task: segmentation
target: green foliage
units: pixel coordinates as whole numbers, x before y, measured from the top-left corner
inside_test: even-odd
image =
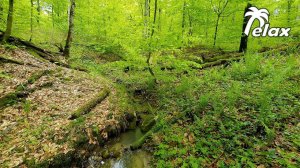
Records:
[[[273,38],[269,37],[259,38],[249,37],[249,51],[241,61],[229,63],[229,68],[212,68],[202,71],[206,59],[228,59],[234,52],[222,55],[228,51],[234,51],[238,49],[241,36],[244,11],[247,1],[230,0],[219,21],[215,48],[212,48],[215,34],[218,9],[224,0],[158,0],[158,7],[157,11],[152,0],[149,7],[145,6],[145,1],[139,0],[118,1],[114,0],[91,0],[87,1],[76,1],[74,36],[69,62],[71,66],[86,69],[93,75],[105,75],[118,89],[120,108],[131,111],[140,110],[138,105],[129,102],[124,96],[126,91],[134,100],[138,97],[149,104],[155,104],[159,110],[149,108],[151,113],[155,113],[159,118],[154,128],[163,128],[157,134],[160,143],[154,145],[155,167],[256,167],[261,164],[267,167],[295,167],[300,164],[299,156],[300,136],[299,126],[300,94],[299,47],[288,47],[284,54],[278,50],[257,54],[258,49],[266,49],[282,44],[299,43],[300,24],[299,19],[299,0],[285,1],[251,0],[252,4],[260,8],[268,8],[270,12],[270,22],[273,27],[292,27],[291,36],[287,38]],[[65,43],[68,26],[68,14],[69,2],[57,0],[41,0],[39,12],[37,1],[32,4],[27,0],[15,1],[13,29],[12,35],[28,40],[32,37],[32,42],[46,49],[54,51],[62,48]],[[87,143],[88,139],[81,129],[85,122],[85,118],[81,116],[99,100],[94,100],[74,113],[76,119],[68,127],[72,128],[73,134],[78,134],[78,140],[74,145],[78,147]],[[0,12],[0,30],[4,30],[6,25],[4,17],[8,12],[8,1],[1,1],[4,10]],[[48,72],[42,72],[32,76],[25,85],[20,85],[15,89],[20,92]],[[0,108],[17,101],[18,95],[13,93],[1,99]],[[30,139],[28,143],[36,143],[44,127],[28,132],[36,136]],[[28,116],[32,107],[30,101],[24,101],[23,106],[24,112]],[[173,124],[168,123],[169,119],[179,114],[185,115]],[[16,50],[15,46],[4,43],[5,49]],[[10,78],[4,72],[0,71],[0,78]],[[149,68],[154,71],[154,76],[149,74]],[[137,146],[144,142],[145,136]],[[145,12],[150,8],[149,14]],[[152,136],[151,132],[146,136]],[[94,129],[96,133],[100,130]],[[258,25],[257,21],[253,24]]]
[[[154,51],[164,49],[173,49],[183,47],[190,47],[201,44],[211,47],[213,44],[213,39],[215,31],[215,23],[217,18],[214,9],[218,7],[220,0],[213,1],[197,0],[193,1],[189,0],[172,0],[166,1],[158,0],[158,8],[156,16],[156,23],[152,25],[154,17],[154,2],[150,2],[150,18],[144,17],[145,7],[145,2],[141,0],[117,1],[92,0],[87,2],[83,1],[76,1],[74,43],[76,47],[87,46],[92,46],[92,49],[104,53],[109,53],[120,54],[120,48],[125,48],[140,53],[141,50],[148,51]],[[48,49],[57,50],[56,45],[64,45],[68,26],[68,1],[48,0],[40,1],[40,12],[37,11],[38,5],[34,0],[31,16],[31,6],[30,1],[25,0],[15,1],[13,35],[29,40],[31,36],[34,43],[39,44]],[[249,38],[249,48],[254,50],[254,51],[262,47],[268,47],[283,43],[299,40],[299,33],[298,8],[299,0],[293,0],[289,6],[289,1],[278,1],[275,3],[266,0],[262,1],[253,0],[251,3],[260,8],[267,7],[270,12],[271,23],[273,27],[292,27],[291,38]],[[217,46],[229,50],[237,50],[240,42],[241,30],[243,19],[243,10],[246,5],[245,1],[230,0],[219,23],[217,42]],[[5,17],[8,11],[8,1],[4,1],[3,4],[2,22],[0,22],[0,29],[4,31],[6,23]],[[152,28],[155,32],[152,38],[145,38],[145,30],[150,31]],[[259,23],[255,21],[255,26]],[[31,25],[33,28],[31,33]]]
[[[279,165],[283,167],[295,167],[300,164],[297,149],[299,146],[299,116],[298,112],[300,103],[296,98],[299,94],[299,88],[295,88],[298,84],[295,75],[299,74],[299,63],[298,56],[292,53],[287,56],[280,56],[265,58],[260,55],[252,54],[248,54],[242,62],[238,63],[233,63],[231,67],[227,69],[218,68],[206,71],[201,76],[195,75],[196,76],[182,78],[180,84],[175,89],[170,86],[174,84],[166,84],[159,92],[164,93],[160,99],[166,101],[160,102],[167,107],[171,106],[179,111],[186,114],[186,117],[171,127],[165,127],[158,135],[163,139],[160,144],[156,146],[155,158],[159,160],[156,167],[160,167],[163,164],[173,167],[210,167],[212,163],[219,167],[256,167],[260,165],[270,166]]]

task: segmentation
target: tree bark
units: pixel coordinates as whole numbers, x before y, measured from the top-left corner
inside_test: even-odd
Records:
[[[70,0],[71,5],[70,3],[69,21],[69,27],[68,34],[65,47],[63,54],[65,57],[69,57],[70,55],[70,50],[73,37],[74,25],[75,8],[75,0]]]
[[[11,35],[12,30],[13,16],[13,12],[14,6],[13,8],[14,2],[14,0],[9,0],[9,9],[7,19],[7,23],[6,30],[3,37],[3,42],[6,42],[9,38]]]
[[[31,29],[30,28],[31,33],[29,41],[31,42],[32,41],[33,33],[33,0],[29,1],[31,2],[31,10],[30,23],[30,27]]]
[[[247,51],[248,41],[248,37],[244,32],[246,28],[247,24],[249,21],[250,17],[244,17],[242,32],[242,34],[240,42],[239,52],[245,52]],[[252,5],[249,3],[248,3],[244,11],[244,16],[248,11],[248,10]]]

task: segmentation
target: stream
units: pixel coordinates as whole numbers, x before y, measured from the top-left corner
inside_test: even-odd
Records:
[[[150,164],[152,157],[150,153],[142,149],[137,150],[133,151],[129,149],[130,145],[136,141],[143,136],[143,134],[140,128],[135,128],[137,129],[127,131],[127,132],[123,133],[118,137],[114,139],[113,139],[106,144],[104,151],[102,151],[102,156],[108,155],[111,156],[107,159],[103,159],[93,156],[89,158],[87,167],[90,168],[146,168],[151,167]]]

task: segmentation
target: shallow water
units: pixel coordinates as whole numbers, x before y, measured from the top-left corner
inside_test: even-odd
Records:
[[[119,137],[114,139],[107,144],[106,147],[108,150],[120,152],[119,156],[116,158],[112,158],[104,160],[98,160],[98,161],[91,159],[93,158],[92,156],[89,160],[89,165],[88,167],[92,168],[96,167],[105,168],[146,168],[150,167],[150,162],[152,157],[151,154],[146,151],[142,149],[133,151],[129,150],[123,151],[124,148],[129,148],[132,143],[139,139],[143,136],[143,134],[140,129],[141,128],[138,128],[134,130],[130,130],[126,132],[121,134]]]
[[[136,151],[126,151],[120,158],[116,159],[110,159],[102,166],[105,168],[146,168],[150,167],[150,165],[151,155],[148,153],[142,150],[138,150]]]

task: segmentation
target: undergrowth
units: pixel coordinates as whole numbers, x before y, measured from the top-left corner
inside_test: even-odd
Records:
[[[300,156],[299,152],[300,144],[300,114],[300,90],[299,86],[300,78],[300,69],[299,48],[293,48],[284,53],[264,55],[265,54],[248,54],[239,62],[232,62],[229,67],[220,66],[206,70],[199,70],[201,65],[191,61],[187,61],[184,55],[174,56],[172,54],[154,53],[151,62],[158,84],[153,83],[152,77],[148,72],[144,57],[137,54],[132,56],[132,59],[108,62],[100,65],[91,60],[80,59],[76,64],[83,65],[94,74],[102,74],[133,95],[138,89],[155,96],[158,108],[154,108],[155,113],[159,119],[159,124],[163,128],[152,137],[156,167],[267,167],[297,167],[300,163]],[[168,121],[179,113],[183,113],[184,117],[179,119],[175,124],[171,125]]]
[[[300,163],[300,156],[299,152],[300,144],[300,121],[299,117],[300,103],[299,99],[300,93],[299,83],[300,65],[299,55],[291,53],[289,56],[274,55],[267,58],[260,55],[252,54],[248,54],[242,63],[232,63],[231,68],[215,68],[190,77],[186,76],[174,87],[174,83],[165,82],[160,89],[160,99],[165,108],[162,113],[168,110],[171,116],[176,112],[185,113],[185,117],[172,126],[167,126],[155,136],[154,140],[156,164],[157,167],[253,167],[261,166],[270,167],[297,167]]]

